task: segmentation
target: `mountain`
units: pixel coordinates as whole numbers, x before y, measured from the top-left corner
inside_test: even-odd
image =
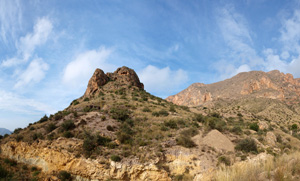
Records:
[[[0,135],[4,136],[5,134],[9,134],[7,135],[11,134],[11,130],[10,132],[9,130],[4,128],[0,128]]]
[[[10,135],[4,138],[0,138],[0,168],[7,176],[0,175],[0,180],[4,178],[10,180],[149,180],[218,180],[221,171],[229,171],[236,168],[248,168],[235,173],[236,179],[227,178],[230,180],[244,180],[248,178],[252,180],[278,180],[282,173],[292,180],[300,177],[296,161],[300,160],[300,154],[295,151],[300,149],[299,117],[300,109],[299,104],[290,104],[297,101],[296,93],[298,80],[276,71],[267,73],[261,72],[242,73],[231,79],[226,80],[216,85],[196,84],[190,87],[200,88],[194,95],[206,95],[199,106],[193,102],[185,104],[193,107],[181,106],[152,95],[144,90],[144,85],[140,81],[134,70],[127,67],[122,67],[111,73],[105,73],[100,69],[96,69],[89,81],[86,90],[81,97],[72,101],[68,107],[48,117],[44,116],[39,120],[23,129],[17,129]],[[252,163],[258,164],[261,168],[254,172],[249,168],[259,168]],[[290,163],[291,167],[285,167],[285,163]],[[281,157],[286,160],[279,163]],[[189,97],[195,93],[190,91]]]
[[[267,98],[279,100],[291,105],[300,103],[300,79],[294,79],[292,74],[285,74],[278,71],[278,70],[268,72],[258,71],[243,72],[229,79],[215,83],[211,84],[195,83],[190,86],[186,89],[175,95],[169,96],[166,100],[174,103],[179,105],[190,106],[197,106],[202,105],[219,100],[237,100],[247,98]]]

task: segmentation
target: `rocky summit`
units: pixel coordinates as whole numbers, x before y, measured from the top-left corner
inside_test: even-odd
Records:
[[[286,74],[282,73],[277,70],[268,72],[258,71],[243,72],[229,79],[219,82],[211,84],[195,83],[190,86],[186,89],[175,95],[167,97],[167,100],[174,103],[179,105],[190,106],[195,106],[204,105],[207,103],[219,100],[228,100],[248,98],[267,98],[280,100],[285,102],[288,104],[295,104],[300,102],[300,78],[294,79],[292,74]]]
[[[144,85],[140,82],[139,78],[135,72],[135,71],[127,67],[123,66],[124,67],[119,68],[113,73],[109,73],[105,74],[102,69],[96,69],[93,75],[90,79],[85,93],[84,95],[85,97],[89,97],[93,96],[100,91],[103,87],[105,85],[111,81],[114,82],[110,87],[110,89],[117,89],[122,86],[126,85],[127,86],[135,86],[141,89],[144,89]]]

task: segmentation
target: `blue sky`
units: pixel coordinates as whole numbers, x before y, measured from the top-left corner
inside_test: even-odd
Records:
[[[188,1],[164,0],[156,0],[152,1],[136,0],[129,1],[117,0],[104,1],[100,0],[30,0],[26,1],[16,0],[0,0],[0,126],[13,130],[18,127],[26,127],[28,123],[36,121],[45,114],[52,114],[67,107],[71,101],[83,95],[89,79],[96,68],[100,68],[107,72],[113,72],[117,67],[126,66],[132,68],[137,72],[147,91],[153,94],[164,98],[170,95],[175,94],[184,89],[194,82],[211,83],[225,79],[244,71],[257,70],[269,71],[275,69],[300,77],[300,1],[290,0],[242,0],[230,1],[192,0]]]

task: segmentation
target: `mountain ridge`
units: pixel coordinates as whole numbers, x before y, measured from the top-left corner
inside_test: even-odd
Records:
[[[179,105],[190,106],[190,107],[195,106],[204,105],[205,103],[214,101],[220,99],[237,99],[245,97],[261,97],[281,100],[289,104],[298,103],[300,102],[299,95],[300,97],[300,79],[298,78],[295,79],[292,74],[287,73],[287,74],[282,73],[277,70],[267,72],[259,71],[242,72],[236,75],[231,78],[218,82],[210,84],[196,83],[191,84],[190,86],[177,94],[167,97],[166,100],[174,103]]]

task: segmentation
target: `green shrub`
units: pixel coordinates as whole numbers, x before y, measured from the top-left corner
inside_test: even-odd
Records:
[[[195,114],[193,118],[193,121],[201,122],[205,122],[203,121],[205,120],[203,115],[201,114]]]
[[[37,122],[42,123],[48,121],[48,119],[47,115],[45,115]]]
[[[164,124],[165,126],[170,128],[173,129],[177,129],[178,128],[177,123],[177,122],[173,120],[168,120],[170,121],[165,121]]]
[[[220,156],[218,159],[218,163],[223,163],[227,166],[229,166],[231,163],[229,158],[225,156]]]
[[[23,140],[23,136],[21,135],[17,135],[16,140],[17,142],[21,142],[19,141]]]
[[[184,135],[180,135],[180,136],[176,138],[176,143],[179,145],[183,146],[187,148],[191,148],[196,146],[196,144],[192,141],[190,137]]]
[[[156,117],[160,116],[159,115],[159,112],[155,112],[157,111],[153,112],[152,111],[152,115]]]
[[[58,175],[58,178],[62,181],[71,181],[72,179],[71,174],[66,171],[60,171]]]
[[[110,157],[112,161],[119,162],[121,161],[121,158],[117,155],[113,155]]]
[[[63,116],[61,112],[59,112],[55,114],[54,117],[55,120],[58,120],[63,118]]]
[[[108,131],[112,131],[113,133],[114,129],[111,125],[108,125],[107,128]]]
[[[63,122],[62,125],[61,125],[64,131],[72,130],[72,129],[76,128],[76,127],[73,121],[71,120],[67,120]]]
[[[231,133],[232,132],[239,135],[242,134],[242,130],[240,126],[235,126],[231,129]]]
[[[297,130],[298,129],[298,125],[297,124],[293,124],[291,127],[292,130]]]
[[[71,104],[71,105],[75,105],[79,104],[78,100],[73,100]]]
[[[151,112],[151,111],[148,107],[144,107],[142,111],[145,112]]]
[[[86,97],[83,101],[89,101],[89,98]]]
[[[111,142],[111,139],[109,138],[98,135],[97,134],[97,139],[96,137],[97,141],[96,139],[98,145],[105,146],[110,142]]]
[[[0,179],[2,179],[7,178],[7,177],[9,174],[9,172],[0,165]]]
[[[13,133],[16,134],[18,134],[21,130],[22,132],[22,128],[16,128]]]
[[[53,123],[51,123],[46,126],[46,131],[49,133],[53,131],[53,130],[57,128],[55,124]]]
[[[246,152],[257,152],[257,146],[256,142],[253,139],[247,138],[245,139],[240,140],[236,146],[235,147],[236,150],[238,150]]]
[[[200,131],[196,128],[192,128],[194,127],[190,128],[189,128],[182,131],[181,132],[180,134],[183,135],[190,137],[192,137],[198,134],[199,132]]]
[[[257,123],[251,123],[249,126],[250,129],[256,131],[260,130],[259,129],[259,127]]]
[[[132,112],[127,109],[128,108],[115,107],[110,110],[110,111],[112,118],[122,122],[129,118],[131,113]]]
[[[209,115],[216,118],[221,118],[221,115],[218,113],[214,112]]]
[[[63,136],[66,138],[70,138],[74,137],[73,133],[69,132],[71,131],[67,131],[63,133]]]
[[[160,116],[168,116],[170,114],[165,110],[161,110],[158,112]]]
[[[176,112],[175,106],[173,105],[171,105],[169,111],[172,112]]]
[[[221,132],[223,132],[226,128],[226,122],[220,119],[221,118],[213,117],[210,117],[206,118],[206,123],[208,127],[208,128],[212,129],[216,129]]]
[[[34,171],[36,172],[32,172],[34,173],[32,174],[34,177],[40,174],[41,171]]]

